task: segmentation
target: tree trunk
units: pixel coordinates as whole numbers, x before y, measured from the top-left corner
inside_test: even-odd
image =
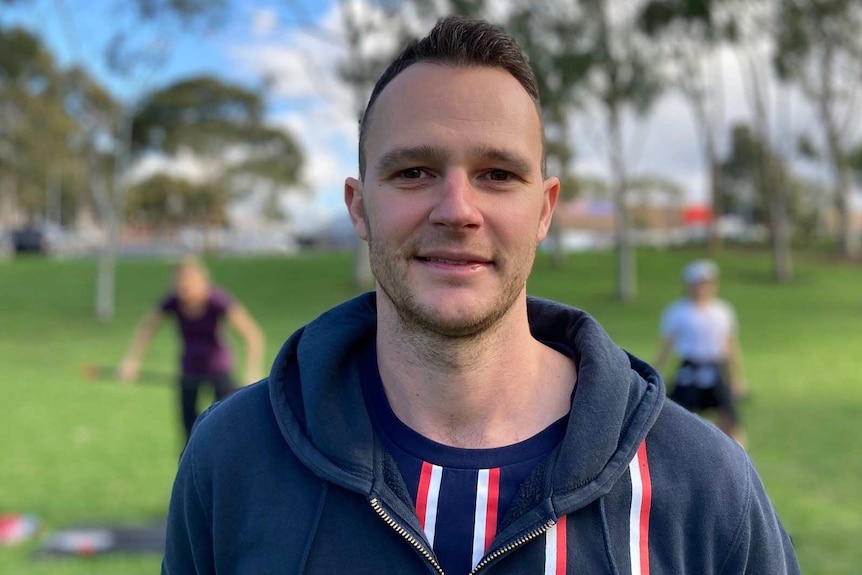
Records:
[[[97,286],[95,306],[97,319],[104,322],[112,320],[115,312],[115,267],[117,236],[117,227],[116,217],[111,217],[105,224],[105,237],[99,253],[97,273]]]
[[[114,298],[115,251],[117,242],[117,215],[109,196],[96,172],[95,160],[91,159],[90,183],[99,215],[99,220],[104,231],[104,235],[97,262],[97,276],[95,300],[95,311],[97,319],[101,321],[108,321],[113,318],[115,309]]]
[[[709,144],[707,154],[709,182],[709,193],[712,216],[709,226],[709,238],[708,247],[710,254],[714,255],[722,249],[724,244],[721,232],[720,222],[723,212],[723,206],[721,185],[721,171],[714,145]]]
[[[634,300],[637,294],[637,280],[635,255],[631,240],[626,169],[622,138],[622,129],[618,108],[615,102],[611,102],[609,109],[609,120],[612,191],[614,196],[616,211],[616,241],[618,261],[617,274],[617,295],[622,302],[629,302]]]
[[[557,218],[555,216],[551,222],[549,233],[551,241],[550,264],[553,269],[559,269],[563,267],[565,263],[565,251],[563,243],[563,230]]]
[[[862,249],[858,230],[856,229],[853,206],[853,189],[851,183],[851,177],[847,168],[839,158],[833,161],[836,174],[836,194],[838,201],[841,220],[841,253],[848,258],[858,258]]]
[[[346,33],[349,53],[353,59],[353,66],[363,70],[367,67],[367,63],[363,61],[362,45],[362,36],[363,30],[357,21],[357,17],[354,13],[353,3],[347,0],[340,0],[339,6],[343,23]],[[358,289],[364,291],[374,289],[375,281],[371,268],[368,246],[366,242],[359,240],[354,253],[354,286]],[[366,102],[367,91],[361,79],[356,79],[352,87],[354,104],[356,112],[357,122],[361,122]]]
[[[855,227],[852,199],[853,191],[851,176],[847,167],[844,162],[844,154],[841,148],[839,131],[832,119],[831,105],[826,96],[821,99],[820,106],[821,120],[824,124],[828,155],[833,177],[835,205],[839,214],[840,235],[839,240],[841,254],[850,258],[857,258],[860,254],[860,239]]]
[[[17,178],[13,175],[0,175],[0,229],[5,228],[10,228],[20,224],[20,210],[17,199]]]
[[[114,287],[115,253],[117,238],[117,216],[116,209],[102,178],[99,173],[99,168],[96,150],[90,149],[88,153],[88,176],[90,188],[96,208],[100,224],[104,232],[97,262],[97,275],[95,299],[94,306],[97,319],[101,321],[108,321],[112,319],[114,314]]]
[[[855,229],[852,201],[853,195],[851,177],[844,163],[845,153],[842,144],[841,127],[835,119],[836,99],[837,98],[833,83],[837,76],[834,47],[828,38],[824,38],[819,71],[819,90],[814,92],[824,133],[829,162],[832,170],[835,204],[839,214],[840,235],[839,240],[840,250],[843,256],[854,258],[860,254],[860,239]]]
[[[749,58],[745,67],[746,77],[749,84],[752,109],[752,124],[759,139],[762,143],[763,149],[759,159],[759,166],[761,190],[765,196],[767,206],[774,279],[779,283],[789,283],[793,276],[791,232],[787,211],[786,191],[779,186],[772,160],[772,144],[769,113],[762,84],[765,81],[754,60]]]
[[[712,217],[709,223],[708,234],[708,250],[713,255],[723,247],[723,240],[720,229],[719,220],[723,211],[721,192],[721,174],[716,142],[716,127],[708,111],[706,97],[703,92],[693,87],[683,90],[691,108],[696,129],[701,145],[702,161],[706,165],[708,182],[708,196]],[[691,70],[690,74],[695,74],[695,70]]]
[[[357,243],[354,256],[354,277],[355,287],[363,291],[372,290],[375,286],[375,279],[372,272],[370,262],[370,256],[367,242],[359,240]]]
[[[557,215],[559,212],[555,211],[548,232],[551,247],[549,261],[552,269],[560,269],[564,266],[566,257],[565,249],[563,243],[563,228]],[[546,164],[546,171],[550,174],[557,174],[560,179],[562,185],[573,180],[568,173],[568,166],[566,161],[557,153],[547,153]],[[561,138],[565,138],[567,133],[562,125],[561,128]],[[561,189],[561,194],[558,200],[558,208],[563,199]],[[553,147],[558,150],[558,145]]]
[[[766,195],[769,214],[770,234],[774,279],[779,283],[789,283],[793,277],[791,229],[787,213],[786,196],[784,190],[780,189],[776,179],[771,156],[771,151],[766,149],[761,160],[762,185]]]

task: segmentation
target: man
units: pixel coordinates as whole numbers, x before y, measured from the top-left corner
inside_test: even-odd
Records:
[[[718,427],[744,446],[744,433],[740,424],[735,400],[745,392],[741,371],[740,350],[737,334],[737,320],[733,306],[717,297],[719,268],[711,260],[696,260],[685,267],[682,275],[688,294],[667,307],[661,318],[662,341],[654,364],[657,370],[662,370],[672,351],[682,361],[674,377],[674,388],[669,397],[689,410],[698,413],[716,411]]]
[[[588,314],[551,302],[526,298],[525,287],[537,244],[545,237],[559,193],[559,180],[543,175],[543,138],[535,80],[517,44],[501,30],[482,22],[450,17],[440,22],[425,39],[408,47],[380,78],[372,94],[360,128],[360,179],[347,179],[344,196],[357,234],[369,244],[378,290],[337,307],[295,333],[283,347],[266,382],[242,390],[201,417],[181,463],[172,498],[163,573],[443,574],[682,573],[798,573],[792,548],[744,451],[714,428],[665,400],[661,380],[650,367],[619,349]]]
[[[259,325],[242,304],[222,289],[212,283],[209,272],[203,262],[193,257],[185,257],[177,265],[174,272],[173,290],[162,299],[159,305],[146,314],[137,327],[128,350],[117,371],[121,381],[132,382],[138,378],[141,361],[155,333],[167,318],[175,317],[182,346],[178,395],[186,442],[199,412],[197,407],[198,393],[201,386],[212,386],[216,400],[223,400],[234,391],[233,358],[222,334],[222,325],[226,323],[238,333],[245,343],[246,353],[246,365],[245,383],[251,383],[260,379],[265,340]]]

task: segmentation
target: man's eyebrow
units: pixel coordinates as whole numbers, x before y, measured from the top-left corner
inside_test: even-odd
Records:
[[[526,156],[501,148],[484,146],[472,151],[471,154],[478,158],[501,163],[503,167],[519,174],[527,174],[531,172],[533,165]]]
[[[421,145],[396,148],[384,153],[377,162],[374,169],[379,176],[384,176],[394,169],[404,168],[406,165],[414,163],[431,165],[444,163],[448,157],[447,152],[440,147],[429,145]],[[519,174],[527,174],[531,172],[533,164],[529,159],[522,155],[503,148],[491,146],[480,146],[469,152],[472,157],[482,160],[501,164],[501,167]]]
[[[403,168],[405,163],[419,162],[420,163],[439,163],[445,159],[447,155],[443,150],[437,147],[428,145],[406,147],[396,148],[383,154],[377,162],[375,166],[375,170],[378,175],[384,175],[393,169],[399,168]]]

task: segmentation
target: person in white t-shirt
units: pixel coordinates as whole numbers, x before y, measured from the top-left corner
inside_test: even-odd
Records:
[[[688,294],[668,306],[662,315],[660,327],[662,341],[653,366],[661,371],[672,352],[681,362],[675,376],[670,398],[689,410],[698,413],[715,410],[717,426],[742,445],[745,441],[735,400],[745,394],[745,386],[741,373],[737,318],[733,306],[717,297],[719,268],[711,260],[697,260],[686,266],[682,274]]]

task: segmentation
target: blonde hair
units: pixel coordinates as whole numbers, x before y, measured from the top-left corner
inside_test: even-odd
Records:
[[[198,257],[194,255],[185,255],[178,260],[174,267],[174,274],[178,273],[185,269],[189,269],[194,270],[201,274],[206,280],[210,280],[210,274],[209,270],[203,261]]]

